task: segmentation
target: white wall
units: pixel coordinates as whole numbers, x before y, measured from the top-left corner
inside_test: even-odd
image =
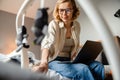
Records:
[[[0,10],[11,13],[16,14],[24,2],[24,1],[28,1],[26,0],[0,0]],[[32,5],[29,6],[26,11],[26,17],[33,18],[35,17],[36,12],[38,8],[41,8],[41,1],[43,0],[27,0],[29,1],[33,1]],[[44,0],[45,4],[44,2],[44,7],[48,7],[49,8],[48,13],[51,13],[55,3],[56,3],[57,0],[51,0],[53,1],[49,0]]]
[[[15,24],[16,16],[15,14],[7,13],[9,12],[0,11],[0,53],[7,54],[8,54],[15,50],[17,46],[16,45],[15,40],[17,35],[16,34],[16,28]],[[34,20],[30,18],[26,17],[25,20],[25,25],[27,29],[28,35],[29,33],[28,39],[28,43],[30,46],[30,48],[28,50],[34,53],[35,53],[36,58],[40,58],[40,46],[33,44],[33,39],[34,41],[35,37],[32,31],[31,32],[31,28],[33,25]]]
[[[111,30],[113,34],[113,35],[117,35],[120,36],[120,18],[118,18],[114,17],[114,13],[119,9],[120,9],[120,0],[96,0],[98,1],[94,0],[93,0],[96,5],[96,7],[98,7],[105,19],[107,23],[108,23]],[[80,40],[81,38],[81,43],[83,43],[87,40],[89,39],[90,40],[99,40],[101,39],[98,32],[96,30],[90,21],[87,16],[81,8],[80,7],[81,13],[81,14],[78,20],[81,24],[81,33]]]
[[[0,53],[7,53],[13,50],[14,50],[16,46],[15,41],[16,36],[15,27],[15,16],[17,15],[8,13],[1,11],[0,12]],[[120,36],[120,18],[118,18],[114,17],[114,13],[119,9],[120,9],[120,0],[94,0],[94,1],[99,8],[106,20],[109,24],[112,32],[113,32],[114,35],[116,35]],[[99,33],[95,30],[94,25],[93,26],[87,16],[81,8],[80,11],[81,9],[81,14],[78,20],[81,24],[81,33],[80,37],[82,45],[87,40],[100,40],[100,38]],[[27,27],[29,27],[28,32],[30,36],[29,37],[30,46],[31,44],[30,51],[31,51],[35,53],[38,59],[40,56],[40,51],[39,53],[40,49],[39,46],[36,46],[32,44],[32,42],[34,38],[34,37],[31,31],[30,30],[31,25],[33,24],[33,20],[31,19],[27,19],[26,24]],[[51,18],[52,14],[48,17]],[[7,49],[7,52],[6,51],[5,49]],[[11,45],[12,44],[14,45]],[[8,50],[9,48],[9,51]]]

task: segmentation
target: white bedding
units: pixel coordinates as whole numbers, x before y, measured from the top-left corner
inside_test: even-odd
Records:
[[[52,80],[72,80],[70,79],[62,76],[58,73],[55,72],[57,71],[51,70],[49,69],[46,75],[51,78],[49,79]],[[10,62],[8,61],[12,58],[7,56],[9,55],[6,55],[0,54],[0,61],[5,62]],[[34,53],[33,55],[30,51],[29,53],[29,57],[31,57],[35,62],[36,63],[41,62],[39,60],[35,59]],[[29,68],[30,67],[33,65],[29,64]],[[18,57],[20,55],[17,55],[17,59]]]
[[[52,80],[71,80],[71,79],[61,76],[60,74],[55,72],[55,71],[49,69],[46,75],[51,78],[49,79]]]

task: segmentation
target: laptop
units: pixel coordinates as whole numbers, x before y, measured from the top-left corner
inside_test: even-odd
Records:
[[[89,62],[90,61],[92,61],[96,59],[99,54],[99,52],[100,54],[103,49],[101,42],[91,41],[92,40],[87,40],[83,46],[78,53],[78,54],[74,60],[72,61],[64,61],[60,63],[84,63],[85,64]]]

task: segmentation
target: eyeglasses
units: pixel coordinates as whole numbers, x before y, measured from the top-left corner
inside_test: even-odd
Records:
[[[70,14],[71,13],[73,9],[69,8],[65,9],[59,9],[59,13],[63,14],[62,13],[64,12],[68,14]]]

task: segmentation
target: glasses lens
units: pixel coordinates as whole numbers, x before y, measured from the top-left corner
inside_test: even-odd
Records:
[[[66,8],[68,9],[59,9],[60,14],[61,13],[66,12],[68,14],[72,12],[72,9],[70,8]]]

